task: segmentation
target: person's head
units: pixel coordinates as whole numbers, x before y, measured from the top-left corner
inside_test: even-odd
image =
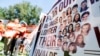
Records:
[[[67,24],[67,20],[63,20],[63,24],[66,25]]]
[[[86,21],[88,18],[90,13],[88,12],[90,11],[85,11],[87,12],[84,12],[81,16],[82,21]]]
[[[62,14],[63,18],[67,17],[66,16],[66,12],[64,10]]]
[[[68,51],[67,44],[68,46],[68,42],[64,42],[62,46],[62,50],[64,51]]]
[[[57,28],[57,26],[54,27],[54,32],[56,32]]]
[[[83,1],[81,4],[81,8],[84,9],[87,7],[87,1]]]
[[[67,42],[68,36],[66,35],[64,35],[63,40],[63,42]]]
[[[74,4],[76,5],[73,5],[72,10],[75,12],[73,13],[77,13],[78,12],[77,7],[78,9],[78,4]]]
[[[1,19],[0,21],[0,25],[2,23]]]
[[[56,40],[56,35],[53,35],[52,38],[52,40]]]
[[[64,18],[60,17],[59,18],[59,22],[62,23],[62,19]]]
[[[60,38],[58,38],[57,42],[57,46],[61,47],[62,45],[62,39]]]
[[[63,34],[62,33],[62,31],[59,31],[59,35]]]
[[[68,16],[68,23],[69,25],[72,21],[72,16]]]
[[[68,7],[67,12],[66,10],[66,15],[71,15],[72,11],[71,7]]]
[[[75,43],[71,42],[73,43],[70,43],[69,47],[68,45],[68,51],[72,53],[76,53],[77,49]]]
[[[80,23],[76,23],[75,26],[75,30],[76,32],[80,31]]]
[[[73,32],[73,24],[71,24],[68,26],[68,30],[69,34],[71,32]]]
[[[80,18],[80,14],[78,13],[76,13],[74,17],[73,23],[74,22],[80,22],[81,21]]]
[[[68,37],[68,39],[71,41],[69,42],[74,42],[75,38],[75,34],[74,33],[70,33]]]
[[[63,31],[63,35],[66,35],[67,33],[66,27]]]
[[[22,22],[21,25],[22,27],[26,27],[28,25],[26,23]]]
[[[50,51],[49,56],[53,56],[53,53],[51,52]]]
[[[17,18],[13,21],[18,24],[19,23],[19,19]]]
[[[91,27],[90,23],[85,23],[83,26],[82,24],[81,33],[87,33],[88,34],[91,28]]]
[[[85,43],[84,42],[84,38],[82,34],[79,34],[76,39],[76,42],[77,46],[82,47],[84,47]]]

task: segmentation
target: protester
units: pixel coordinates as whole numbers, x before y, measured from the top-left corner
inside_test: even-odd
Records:
[[[5,31],[5,29],[4,25],[0,19],[0,42],[2,40],[2,36]]]

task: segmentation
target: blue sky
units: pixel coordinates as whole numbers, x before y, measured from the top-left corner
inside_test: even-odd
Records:
[[[57,0],[0,0],[0,7],[4,7],[2,8],[6,7],[10,7],[8,6],[13,5],[18,3],[22,3],[23,1],[27,1],[31,3],[31,5],[37,5],[42,8],[42,12],[44,13],[48,13],[48,12],[51,8],[53,5]]]

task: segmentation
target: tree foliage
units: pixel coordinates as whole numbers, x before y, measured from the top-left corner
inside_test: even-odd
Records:
[[[0,19],[5,19],[12,20],[16,18],[20,18],[19,19],[24,21],[28,23],[29,24],[37,24],[39,19],[39,16],[42,10],[41,8],[37,6],[33,6],[28,2],[23,1],[23,3],[16,4],[12,6],[8,6],[10,7],[6,9],[7,8],[0,8]]]

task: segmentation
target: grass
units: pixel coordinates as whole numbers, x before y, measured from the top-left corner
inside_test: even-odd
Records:
[[[25,53],[19,53],[18,56],[28,56],[27,53],[28,52],[23,52]],[[3,42],[0,42],[0,50],[3,50],[4,44]],[[4,55],[0,53],[0,56],[4,56]],[[14,55],[13,54],[13,56],[14,56]]]

